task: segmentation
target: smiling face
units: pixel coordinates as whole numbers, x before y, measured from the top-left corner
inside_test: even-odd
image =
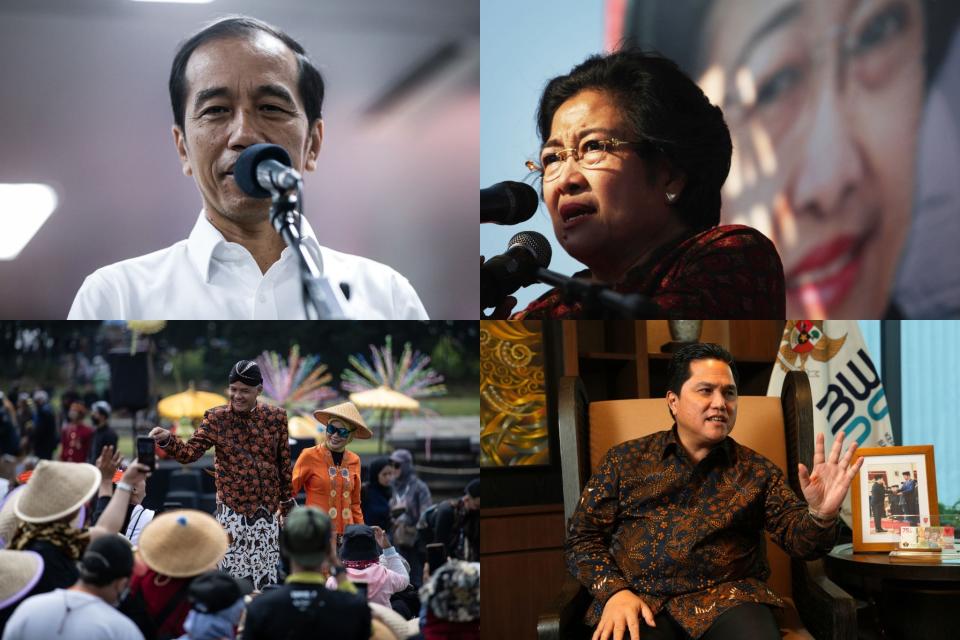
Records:
[[[721,0],[713,3],[707,33],[718,34],[705,48],[706,69],[701,82],[714,101],[721,99],[734,141],[733,167],[724,189],[723,222],[753,225],[773,240],[783,261],[786,280],[788,317],[880,317],[886,308],[910,223],[915,151],[923,97],[923,13],[919,0],[754,0]]]
[[[193,176],[201,193],[208,216],[225,219],[243,226],[267,222],[270,200],[248,197],[236,184],[231,170],[243,149],[258,143],[278,144],[289,153],[294,168],[301,172],[315,170],[322,137],[322,122],[308,123],[297,87],[299,74],[297,61],[292,51],[277,38],[259,31],[242,38],[220,38],[204,43],[192,53],[186,67],[187,94],[184,131],[175,125],[173,129],[174,139],[185,175]]]
[[[329,428],[325,431],[326,437],[326,444],[329,449],[333,451],[342,451],[353,438],[355,430],[353,426],[342,421],[334,419],[330,419],[327,424],[328,428],[330,426],[337,428],[332,434]],[[345,428],[349,430],[349,435],[345,436],[340,435],[340,430]]]
[[[676,421],[680,440],[688,451],[708,449],[720,443],[732,430],[736,420],[738,398],[736,385],[729,365],[721,360],[709,358],[691,361],[689,365],[690,377],[683,383],[679,396],[671,391],[667,392],[668,405]]]
[[[616,279],[646,253],[683,226],[678,215],[667,206],[665,194],[670,189],[679,190],[667,170],[658,168],[652,172],[632,147],[625,145],[608,151],[603,165],[584,169],[571,156],[562,162],[561,174],[556,179],[543,182],[543,193],[557,239],[567,253],[607,279]],[[563,149],[587,150],[590,142],[614,138],[636,143],[636,136],[628,125],[613,97],[608,92],[586,89],[567,100],[553,114],[550,136],[540,153],[541,164]]]
[[[262,386],[251,386],[238,381],[230,383],[228,390],[228,395],[231,409],[238,412],[247,412],[253,409],[256,405],[256,398],[262,390]]]

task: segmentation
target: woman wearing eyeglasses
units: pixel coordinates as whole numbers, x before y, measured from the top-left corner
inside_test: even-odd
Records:
[[[720,190],[730,169],[731,138],[721,110],[709,103],[702,90],[669,59],[630,49],[603,56],[592,56],[569,73],[550,80],[541,97],[537,120],[542,146],[538,161],[526,164],[542,178],[542,193],[560,246],[589,269],[573,276],[609,286],[619,293],[642,294],[656,305],[656,315],[690,318],[785,318],[784,276],[781,261],[771,241],[751,227],[735,225],[720,226]],[[564,301],[554,288],[512,317],[516,319],[601,317],[604,308]],[[495,316],[507,312],[502,304]]]
[[[339,541],[347,525],[364,523],[361,507],[361,463],[358,455],[345,448],[354,438],[369,439],[372,435],[355,406],[350,401],[314,412],[314,416],[323,426],[323,436],[319,444],[303,451],[294,465],[292,481],[293,495],[304,489],[307,506],[314,506],[323,510],[328,514]]]

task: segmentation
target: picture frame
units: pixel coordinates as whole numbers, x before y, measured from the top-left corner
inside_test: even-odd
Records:
[[[855,450],[851,465],[859,458],[866,459],[852,484],[853,551],[891,551],[899,547],[900,537],[899,529],[903,526],[939,526],[934,453],[933,445],[874,447]]]

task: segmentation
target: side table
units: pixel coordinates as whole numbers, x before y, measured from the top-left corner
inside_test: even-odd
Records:
[[[890,640],[902,638],[935,640],[958,636],[957,616],[960,611],[960,564],[908,562],[891,562],[887,553],[854,552],[850,543],[836,546],[824,560],[825,571],[832,580],[855,596],[865,600],[870,604],[881,635]]]

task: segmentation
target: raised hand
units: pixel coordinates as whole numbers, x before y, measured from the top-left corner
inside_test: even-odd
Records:
[[[381,528],[377,526],[372,527],[374,533],[377,544],[382,548],[380,549],[385,549],[391,546],[389,539],[385,531]]]
[[[154,439],[157,444],[161,446],[165,444],[167,440],[171,437],[170,431],[159,426],[154,428],[149,432],[148,436]]]
[[[132,485],[147,478],[152,474],[149,467],[135,460],[134,460],[123,473],[120,481]]]
[[[102,482],[107,483],[112,483],[115,473],[121,462],[121,455],[112,445],[107,445],[102,448],[99,456],[96,461],[96,467],[101,471]]]
[[[824,434],[817,434],[812,472],[809,472],[805,465],[799,464],[799,480],[804,497],[811,508],[821,517],[831,517],[837,514],[853,479],[857,474],[865,459],[861,458],[854,464],[849,464],[858,444],[853,442],[841,456],[844,434],[841,430],[837,435],[830,450],[829,458],[825,458]]]

